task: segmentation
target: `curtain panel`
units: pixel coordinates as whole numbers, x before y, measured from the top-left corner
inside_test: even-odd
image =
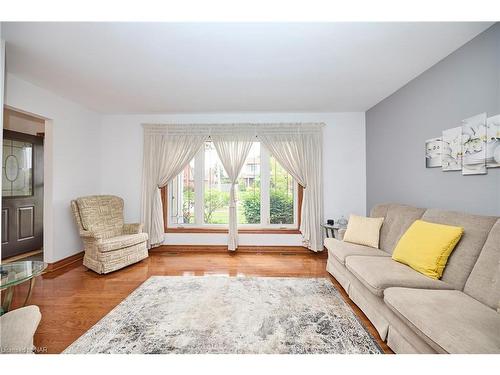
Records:
[[[163,211],[159,188],[168,184],[190,161],[206,140],[212,139],[222,163],[231,180],[228,249],[233,250],[237,248],[237,221],[235,184],[253,141],[261,141],[287,172],[291,174],[304,189],[304,193],[301,211],[301,222],[300,229],[304,245],[313,251],[323,251],[323,233],[320,226],[323,221],[322,154],[322,123],[237,123],[235,124],[144,124],[144,148],[141,217],[149,236],[149,247],[160,245],[163,241],[164,233]]]
[[[228,250],[233,251],[238,247],[237,228],[237,205],[235,188],[239,175],[255,139],[255,137],[248,136],[242,138],[241,135],[228,134],[224,135],[215,135],[211,136],[212,140],[226,172],[230,180],[231,185],[230,190],[229,215],[228,242]]]
[[[260,134],[259,139],[287,172],[304,188],[303,203],[302,201],[300,231],[302,235],[303,244],[311,250],[316,251],[323,251],[323,237],[321,229],[321,225],[323,221],[323,200],[322,177],[322,137],[321,133],[272,134]]]
[[[176,134],[149,134],[145,133],[144,144],[143,172],[142,185],[141,219],[146,231],[149,235],[148,244],[148,248],[158,246],[162,244],[164,240],[164,225],[163,208],[161,198],[160,189],[168,184],[174,177],[178,175],[196,154],[208,137],[208,134],[192,134],[188,135]]]

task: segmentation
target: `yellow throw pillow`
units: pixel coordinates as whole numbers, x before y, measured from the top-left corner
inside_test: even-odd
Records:
[[[378,248],[379,244],[379,237],[380,231],[384,218],[371,218],[354,215],[350,215],[350,216],[346,231],[343,238],[343,241],[359,244],[371,247]]]
[[[401,237],[393,253],[392,258],[394,260],[407,265],[419,272],[434,279],[440,279],[445,268],[448,258],[463,234],[464,228],[427,222],[420,220],[416,220]]]

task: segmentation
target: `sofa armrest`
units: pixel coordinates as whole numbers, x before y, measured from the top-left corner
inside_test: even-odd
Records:
[[[127,224],[124,224],[123,227],[123,233],[126,234],[135,234],[142,233],[143,229],[143,224],[139,223],[131,223]]]
[[[346,231],[346,228],[340,228],[339,230],[338,228],[337,235],[337,239],[341,241],[342,241]]]

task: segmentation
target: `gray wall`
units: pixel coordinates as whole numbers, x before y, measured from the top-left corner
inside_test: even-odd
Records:
[[[434,207],[483,214],[500,215],[500,168],[488,169],[488,175],[462,176],[461,172],[442,172],[440,168],[425,168],[424,143],[426,139],[441,136],[442,130],[459,126],[462,119],[487,111],[488,116],[500,114],[500,23],[497,23],[387,98],[366,112],[367,174],[367,211],[378,203],[389,202],[405,203],[422,207]]]

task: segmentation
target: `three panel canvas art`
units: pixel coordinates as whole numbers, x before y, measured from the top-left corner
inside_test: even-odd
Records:
[[[425,142],[426,150],[426,168],[441,167],[443,171],[457,171],[461,170],[463,175],[470,175],[487,174],[487,168],[500,167],[500,115],[487,118],[486,112],[466,119],[462,121],[462,126],[456,127],[442,131],[442,137],[430,139]]]

